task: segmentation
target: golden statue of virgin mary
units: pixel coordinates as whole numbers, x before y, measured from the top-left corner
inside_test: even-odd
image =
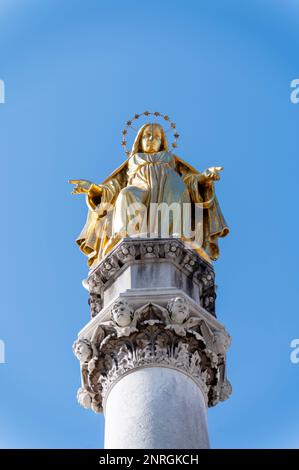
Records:
[[[88,257],[88,266],[93,268],[123,237],[135,237],[166,238],[179,237],[208,261],[217,259],[219,255],[218,237],[224,237],[229,231],[221,211],[215,194],[214,182],[220,179],[219,173],[222,167],[212,167],[200,173],[169,150],[164,128],[157,123],[141,126],[138,132],[128,159],[101,184],[95,184],[85,180],[70,180],[70,183],[75,184],[73,194],[85,193],[88,211],[86,224],[76,241],[80,248]]]

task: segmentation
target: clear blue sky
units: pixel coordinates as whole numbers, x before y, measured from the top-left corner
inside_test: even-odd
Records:
[[[209,431],[213,447],[299,447],[299,415],[298,392],[299,366],[290,362],[290,340],[299,337],[298,292],[298,140],[299,106],[290,102],[290,81],[299,77],[299,1],[285,0],[185,0],[141,1],[63,0],[0,0],[0,77],[6,84],[6,103],[0,105],[1,211],[2,237],[0,338],[6,342],[6,364],[0,364],[0,447],[92,448],[103,447],[103,417],[79,407],[75,394],[80,381],[78,360],[73,356],[71,347],[77,333],[89,318],[87,295],[80,282],[87,274],[86,260],[74,243],[85,221],[86,209],[83,197],[70,195],[69,178],[84,178],[100,182],[124,160],[120,140],[124,121],[147,108],[169,114],[176,122],[181,136],[177,153],[201,171],[211,165],[224,165],[225,171],[216,189],[231,230],[230,236],[221,241],[221,257],[215,266],[219,288],[217,306],[218,317],[232,335],[233,341],[228,358],[228,374],[233,386],[232,398],[209,411]]]

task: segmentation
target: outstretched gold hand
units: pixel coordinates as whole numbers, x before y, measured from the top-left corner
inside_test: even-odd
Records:
[[[71,184],[74,184],[75,186],[72,192],[72,194],[78,194],[87,193],[92,185],[93,183],[87,180],[83,180],[79,179],[77,180],[73,179],[75,180],[69,180],[70,185]]]
[[[222,166],[219,166],[215,167],[210,167],[203,172],[203,175],[208,179],[213,180],[211,181],[216,181],[220,180],[220,177],[219,172],[223,170],[223,168]]]

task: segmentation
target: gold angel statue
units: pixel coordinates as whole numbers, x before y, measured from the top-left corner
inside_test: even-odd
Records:
[[[69,180],[74,186],[73,194],[85,194],[88,208],[88,214],[86,224],[76,241],[83,253],[88,256],[88,264],[91,269],[124,237],[178,237],[188,243],[208,261],[217,259],[219,255],[218,238],[226,236],[229,231],[219,205],[214,188],[214,182],[219,180],[222,167],[211,167],[201,173],[170,151],[163,127],[157,123],[150,123],[142,126],[138,132],[128,159],[101,184],[96,184],[86,180]],[[199,220],[195,220],[196,209],[201,208]]]

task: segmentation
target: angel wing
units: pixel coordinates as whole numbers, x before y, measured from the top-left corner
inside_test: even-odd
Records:
[[[165,328],[165,329],[172,330],[179,336],[183,337],[186,336],[186,330],[184,326],[185,325],[178,324],[172,323],[174,324],[167,324]]]
[[[111,334],[115,331],[114,327],[114,323],[112,321],[108,321],[106,322],[100,323],[96,328],[91,338],[91,344],[95,357],[98,353],[98,348],[101,348],[102,346],[106,341],[108,337],[111,337]]]
[[[146,304],[139,308],[135,311],[133,320],[131,324],[132,327],[136,327],[137,322],[141,319],[143,313],[149,308],[154,308],[159,311],[162,315],[162,316],[166,323],[170,322],[170,320],[169,315],[167,309],[159,305],[150,302]],[[157,322],[157,320],[148,320],[148,322]]]
[[[165,308],[161,306],[156,304],[152,304],[152,306],[156,308],[162,315],[162,316],[166,323],[172,322],[171,321],[168,310]]]
[[[185,327],[189,333],[193,334],[196,338],[196,339],[202,341],[205,345],[206,343],[206,342],[204,338],[200,333],[196,331],[191,329],[192,328],[196,326],[200,326],[203,324],[203,320],[201,318],[195,317],[190,317],[184,324]]]
[[[195,326],[200,325],[202,323],[202,319],[198,317],[191,317],[184,322],[184,327],[187,328],[191,328]]]

